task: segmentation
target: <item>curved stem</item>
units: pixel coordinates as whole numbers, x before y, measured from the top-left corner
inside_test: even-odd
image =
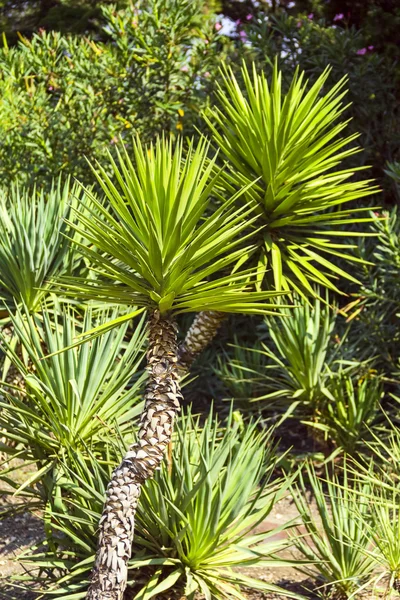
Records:
[[[108,487],[106,499],[99,527],[99,542],[90,587],[86,596],[86,600],[122,600],[127,581],[128,572],[127,563],[130,558],[134,531],[134,521],[142,484],[151,477],[163,459],[165,451],[171,439],[174,418],[180,407],[181,395],[177,365],[178,359],[177,336],[176,324],[170,318],[154,312],[149,319],[149,345],[147,355],[149,377],[145,392],[145,407],[141,416],[137,440],[128,450],[121,463],[114,471]]]
[[[184,341],[179,347],[179,364],[180,370],[184,372],[189,370],[192,364],[197,357],[213,339],[226,316],[224,312],[210,311],[203,311],[196,315],[192,324],[188,331]]]

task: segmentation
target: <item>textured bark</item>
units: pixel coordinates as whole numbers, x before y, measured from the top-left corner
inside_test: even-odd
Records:
[[[127,563],[130,557],[134,531],[134,521],[141,487],[146,480],[152,477],[163,458],[166,449],[171,439],[173,420],[180,407],[181,396],[177,366],[178,355],[175,324],[169,319],[154,312],[149,321],[149,346],[147,354],[149,377],[145,393],[145,407],[141,417],[138,434],[138,439],[128,450],[120,465],[114,471],[108,486],[106,500],[99,526],[99,535],[98,548],[90,586],[86,600],[122,600],[127,581]]]
[[[185,340],[179,347],[179,366],[182,371],[188,371],[194,361],[197,357],[213,339],[226,316],[224,312],[210,311],[206,312],[204,311],[197,314],[192,324],[187,333]]]

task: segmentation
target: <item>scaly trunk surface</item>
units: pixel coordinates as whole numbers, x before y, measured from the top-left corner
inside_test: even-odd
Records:
[[[181,394],[177,366],[178,357],[176,324],[156,311],[149,319],[149,345],[147,355],[149,377],[145,393],[145,407],[141,417],[137,440],[128,450],[120,465],[115,469],[108,487],[105,504],[99,526],[98,548],[90,586],[85,600],[122,600],[127,581],[127,563],[130,557],[134,531],[134,520],[141,488],[144,482],[153,476],[155,470],[160,464],[171,438],[173,422],[175,416],[180,407]]]
[[[226,316],[224,312],[210,311],[203,311],[196,315],[193,322],[188,331],[184,341],[179,347],[179,364],[181,371],[188,371],[194,361],[201,352],[205,349],[215,336],[218,330]]]

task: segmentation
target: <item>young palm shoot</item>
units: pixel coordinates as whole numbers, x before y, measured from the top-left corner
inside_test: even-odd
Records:
[[[216,157],[208,161],[209,144],[202,139],[195,148],[192,144],[184,158],[181,142],[175,146],[163,139],[144,149],[137,140],[133,145],[134,162],[122,146],[115,162],[110,156],[110,167],[115,177],[110,178],[106,169],[98,165],[93,172],[109,203],[109,210],[92,197],[96,212],[91,215],[79,214],[80,232],[93,247],[85,246],[83,250],[102,274],[102,280],[65,280],[65,290],[81,297],[99,299],[106,302],[138,306],[148,310],[148,381],[145,393],[145,408],[140,420],[138,438],[114,472],[109,487],[99,530],[99,543],[91,585],[87,598],[91,600],[121,600],[127,582],[127,562],[131,553],[135,513],[141,487],[159,466],[171,437],[173,421],[180,405],[181,395],[179,382],[176,314],[205,310],[223,312],[268,313],[277,308],[273,300],[280,292],[257,292],[252,290],[252,274],[248,272],[219,276],[218,272],[237,262],[243,251],[250,252],[250,247],[243,250],[244,229],[256,219],[251,206],[237,207],[235,195],[210,214],[206,214],[211,195],[218,196],[217,184],[221,177],[221,171],[216,169]],[[270,297],[272,304],[264,303]]]
[[[254,66],[252,75],[243,67],[244,93],[230,68],[223,68],[222,83],[218,88],[219,107],[211,107],[205,115],[215,141],[231,165],[231,170],[225,174],[224,181],[228,188],[237,189],[257,180],[240,198],[244,204],[253,203],[259,220],[248,226],[253,228],[255,246],[248,254],[242,253],[242,261],[249,257],[258,267],[258,283],[260,290],[266,278],[270,288],[296,291],[301,295],[315,295],[313,284],[339,292],[336,283],[340,276],[354,282],[355,278],[332,262],[330,257],[360,262],[351,250],[356,246],[337,242],[337,238],[364,234],[349,232],[349,225],[372,220],[355,214],[365,209],[348,208],[346,203],[375,193],[378,188],[371,187],[369,181],[350,181],[355,171],[340,168],[342,161],[358,151],[351,144],[357,136],[340,136],[348,121],[338,121],[346,107],[343,103],[345,79],[322,95],[329,73],[328,68],[311,87],[297,71],[286,94],[282,90],[281,74],[275,64],[270,85],[263,73],[258,74]],[[204,341],[192,346],[192,330],[185,344],[185,356],[191,351],[194,358],[200,347],[215,335],[216,329],[207,328],[201,335],[205,315],[199,314],[191,329]],[[213,322],[217,328],[220,323],[218,319]]]

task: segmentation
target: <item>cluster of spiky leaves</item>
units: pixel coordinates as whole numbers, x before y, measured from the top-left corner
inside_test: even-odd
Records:
[[[275,292],[255,292],[250,288],[254,271],[221,276],[221,271],[236,262],[243,252],[243,247],[238,247],[245,237],[244,230],[257,219],[251,206],[236,207],[235,202],[240,192],[211,212],[205,213],[211,202],[211,194],[218,195],[217,184],[223,171],[215,169],[216,156],[208,161],[209,144],[201,139],[196,148],[192,143],[184,157],[181,141],[174,144],[164,138],[158,140],[154,146],[143,147],[138,139],[133,142],[134,154],[133,163],[122,144],[116,162],[110,157],[110,165],[115,179],[109,177],[105,168],[100,165],[93,169],[99,185],[108,201],[108,208],[103,208],[102,204],[86,190],[98,214],[77,214],[78,225],[71,224],[96,250],[84,246],[83,251],[102,273],[104,281],[64,280],[64,289],[83,298],[101,299],[107,302],[149,307],[163,312],[171,310],[176,313],[209,310],[228,312],[268,312],[276,305],[265,303],[266,299],[279,295]],[[254,244],[249,244],[245,251],[250,251]]]
[[[306,423],[323,432],[328,440],[332,441],[337,447],[350,455],[354,455],[370,436],[370,432],[378,423],[381,418],[380,407],[380,402],[383,396],[383,380],[371,369],[364,374],[357,374],[347,373],[341,369],[336,373],[331,373],[326,381],[325,402],[321,407],[315,421]]]
[[[45,491],[35,485],[48,477],[52,482],[60,460],[66,452],[89,448],[95,452],[102,447],[104,436],[111,438],[130,433],[132,420],[141,413],[141,391],[145,374],[139,370],[144,351],[145,330],[143,318],[130,336],[129,341],[125,341],[128,326],[127,322],[117,329],[112,330],[84,345],[72,345],[76,335],[99,322],[107,321],[114,314],[110,311],[94,312],[88,307],[82,317],[72,308],[61,313],[60,305],[56,303],[51,309],[43,309],[40,315],[19,312],[11,319],[23,351],[19,354],[3,337],[2,342],[7,350],[7,358],[22,375],[25,382],[24,394],[7,386],[3,392],[4,398],[0,403],[1,413],[0,417],[3,439],[1,450],[9,455],[23,459],[25,465],[37,465],[32,474],[26,477],[21,486],[10,478],[8,470],[1,470],[0,475],[1,480],[11,483],[11,488],[29,497],[52,495],[52,489]],[[19,463],[10,467],[11,471],[21,467]],[[49,352],[54,354],[49,358],[45,358]]]
[[[130,574],[137,599],[154,598],[176,586],[183,588],[188,599],[194,598],[197,591],[215,599],[242,598],[240,586],[266,591],[280,593],[279,587],[232,569],[233,566],[251,567],[256,564],[278,567],[288,565],[291,561],[280,558],[278,553],[287,546],[287,539],[277,538],[277,534],[288,529],[294,523],[286,522],[278,527],[257,534],[251,531],[268,516],[276,502],[287,494],[288,485],[280,480],[270,480],[277,461],[271,442],[271,433],[259,432],[256,423],[251,424],[241,433],[239,424],[231,413],[225,428],[210,414],[203,427],[189,413],[178,421],[174,440],[174,451],[169,464],[164,463],[161,469],[143,489],[137,516],[134,555],[130,563]],[[109,477],[109,470],[96,463],[96,471],[77,455],[74,465],[65,472],[63,485],[70,490],[70,497],[66,502],[53,508],[52,518],[58,530],[64,537],[65,556],[61,559],[49,550],[46,554],[28,554],[25,560],[37,566],[57,567],[67,573],[56,588],[48,590],[48,596],[68,599],[85,597],[83,576],[90,567],[94,533],[103,501],[103,493]],[[144,585],[136,575],[144,569],[150,575]],[[72,555],[82,559],[70,572]],[[289,592],[287,597],[299,597]]]
[[[352,483],[345,464],[342,479],[326,469],[324,479],[327,483],[325,492],[322,479],[318,477],[312,465],[307,465],[304,477],[301,473],[294,489],[294,500],[307,533],[306,536],[299,535],[293,538],[294,545],[317,569],[324,583],[317,591],[319,597],[336,599],[349,598],[368,582],[375,565],[374,561],[368,553],[372,546],[372,538],[369,530],[365,528],[362,517],[366,518],[369,511],[368,498],[370,487],[367,483],[359,480]],[[305,474],[310,483],[317,510],[316,516],[311,509],[311,502],[308,498]],[[309,575],[310,568],[298,567]]]
[[[261,402],[264,409],[281,400],[290,411],[300,404],[305,408],[306,412],[315,411],[322,399],[326,397],[330,370],[336,354],[332,349],[330,344],[335,324],[336,314],[327,304],[323,305],[319,299],[315,299],[313,304],[296,297],[297,305],[290,309],[283,309],[281,317],[277,319],[267,318],[260,329],[259,341],[254,348],[243,348],[235,344],[233,357],[224,362],[220,361],[220,367],[217,372],[227,386],[233,390],[235,400],[243,382],[248,394],[253,385],[258,392],[252,396],[252,402]],[[236,387],[231,387],[234,382]]]
[[[217,168],[217,155],[211,156],[208,141],[191,142],[185,154],[181,140],[175,144],[163,138],[146,148],[135,138],[132,158],[122,143],[108,163],[91,167],[105,202],[99,201],[88,188],[83,191],[84,204],[66,215],[63,232],[92,264],[92,276],[66,277],[54,288],[77,298],[127,307],[137,306],[167,315],[204,310],[251,313],[276,314],[276,299],[286,290],[315,293],[311,285],[316,282],[336,290],[333,279],[340,275],[353,278],[327,260],[321,252],[351,259],[330,237],[343,234],[343,226],[363,221],[337,205],[371,193],[368,182],[349,183],[350,170],[332,171],[352,151],[343,149],[350,139],[332,141],[344,125],[330,126],[341,112],[339,86],[319,98],[326,74],[308,92],[297,74],[286,98],[282,98],[280,78],[275,70],[271,91],[262,76],[244,74],[249,101],[242,95],[235,80],[226,81],[229,96],[219,95],[227,118],[214,111],[215,123],[210,122],[215,138],[230,162],[231,167]],[[100,436],[108,427],[121,425],[123,435],[127,418],[136,412],[123,414],[125,404],[136,399],[137,381],[130,387],[130,367],[138,358],[141,328],[127,345],[123,340],[131,313],[122,316],[112,315],[114,325],[126,325],[115,332],[101,325],[108,314],[101,313],[98,320],[86,309],[82,330],[102,330],[106,337],[93,339],[88,347],[73,342],[79,330],[72,310],[59,320],[57,304],[52,313],[14,318],[12,322],[31,365],[27,366],[11,344],[7,345],[9,357],[27,380],[24,401],[19,394],[9,394],[0,422],[8,440],[15,440],[19,446],[6,445],[8,454],[18,454],[38,467],[18,491],[45,501],[48,537],[52,541],[52,525],[79,546],[79,535],[64,526],[72,520],[71,507],[79,512],[76,523],[86,527],[85,553],[88,532],[101,509],[90,507],[92,480],[109,470],[101,468],[110,458],[102,454]],[[261,537],[246,534],[268,514],[276,494],[264,493],[269,483],[260,484],[261,468],[265,466],[264,437],[259,435],[256,446],[245,434],[244,452],[235,454],[235,441],[224,433],[224,461],[213,452],[209,440],[217,447],[217,426],[209,426],[200,440],[186,430],[181,438],[182,452],[144,494],[143,535],[138,537],[146,550],[133,567],[158,567],[137,597],[150,597],[185,579],[189,598],[199,589],[207,596],[240,597],[236,584],[272,589],[229,571],[232,564],[249,564],[269,556],[272,547],[254,547]],[[331,333],[329,328],[311,339],[319,364],[325,352],[324,340]],[[57,541],[56,565],[71,566],[71,553],[61,554]],[[95,482],[96,503],[103,501],[105,480]],[[64,268],[46,271],[53,283],[66,273]],[[239,268],[256,252],[258,259],[253,267],[242,272]],[[261,290],[265,272],[271,266],[272,279],[266,292]],[[162,543],[153,544],[146,534],[155,526]],[[307,394],[310,387],[302,374],[299,388]],[[71,574],[85,573],[90,557]],[[173,547],[172,556],[164,557],[165,543]],[[39,213],[45,215],[45,202],[39,203]],[[75,594],[76,583],[65,592]]]
[[[208,110],[205,116],[215,140],[232,167],[225,175],[226,184],[236,189],[258,179],[241,197],[243,201],[254,205],[260,221],[264,226],[258,235],[259,284],[270,269],[269,282],[277,289],[294,289],[300,293],[313,293],[312,282],[339,292],[335,282],[340,276],[356,282],[352,275],[337,266],[334,259],[340,257],[352,261],[358,260],[351,251],[354,246],[344,243],[337,243],[335,238],[346,235],[345,230],[349,225],[369,219],[353,215],[355,209],[344,207],[346,203],[369,195],[377,191],[366,181],[348,181],[355,171],[339,168],[342,161],[358,150],[350,145],[357,136],[339,137],[346,126],[346,121],[336,122],[346,108],[343,104],[345,79],[341,81],[321,96],[329,74],[329,68],[309,88],[303,74],[295,73],[287,93],[283,94],[281,76],[275,63],[271,84],[254,68],[252,76],[244,66],[242,72],[245,92],[241,88],[231,69],[226,68],[223,74],[223,82],[218,91],[219,106]]]
[[[367,443],[372,456],[369,463],[353,460],[353,470],[364,480],[371,490],[368,498],[369,508],[369,514],[363,515],[357,510],[357,516],[372,539],[375,546],[367,553],[376,562],[376,570],[371,580],[375,588],[383,587],[387,594],[388,588],[395,593],[400,590],[400,526],[399,509],[400,503],[399,478],[400,435],[398,426],[387,416],[387,428],[373,434],[372,439]]]
[[[84,201],[78,184],[71,185],[68,179],[63,185],[60,178],[49,192],[33,189],[20,189],[16,186],[7,191],[3,189],[0,192],[0,298],[12,308],[14,303],[24,303],[28,310],[33,311],[38,308],[41,300],[49,291],[51,279],[72,271],[76,261],[80,260],[75,249],[72,249],[65,235],[71,232],[71,227],[66,223],[66,218],[73,218],[73,210],[79,203],[83,212]]]
[[[256,344],[251,347],[232,345],[233,350],[219,358],[219,366],[215,371],[240,408],[249,411],[260,410],[266,417],[278,411],[282,421],[287,417],[299,419],[311,429],[310,433],[324,443],[325,450],[331,447],[335,454],[343,452],[354,455],[370,437],[371,430],[377,427],[382,419],[380,404],[383,394],[383,378],[373,366],[370,360],[359,361],[352,354],[353,346],[348,339],[352,333],[348,331],[340,338],[334,334],[341,318],[336,307],[330,308],[328,296],[326,304],[317,298],[312,302],[297,297],[298,305],[291,309],[284,309],[282,315],[274,319],[267,317],[259,332]]]
[[[285,310],[285,317],[274,322],[268,318],[266,322],[267,331],[277,349],[277,353],[273,351],[269,343],[263,343],[263,350],[266,355],[279,370],[281,374],[274,378],[270,385],[282,396],[291,397],[302,402],[311,407],[311,411],[315,411],[319,404],[326,396],[326,384],[329,371],[329,365],[333,363],[335,356],[330,344],[336,320],[336,311],[327,304],[323,305],[319,299],[315,299],[312,305],[298,298],[298,305],[291,311]]]

